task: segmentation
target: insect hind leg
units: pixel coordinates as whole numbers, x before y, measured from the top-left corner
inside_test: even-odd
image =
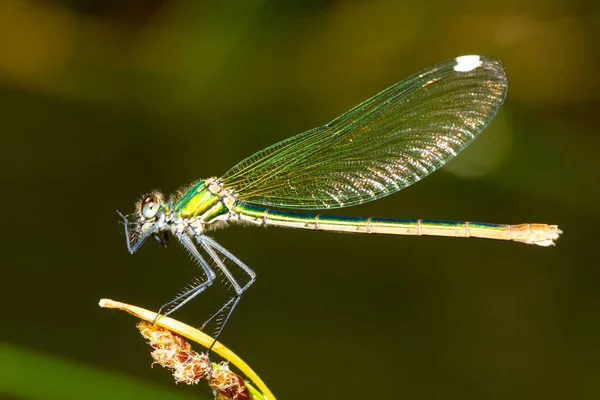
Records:
[[[197,235],[196,238],[202,247],[211,258],[233,288],[236,294],[230,299],[215,313],[204,323],[202,328],[205,327],[218,316],[227,311],[224,321],[218,329],[214,337],[215,340],[208,350],[210,350],[220,335],[227,324],[241,297],[245,290],[254,282],[256,275],[253,270],[248,267],[236,257],[212,239],[204,235]],[[242,286],[227,267],[221,257],[223,256],[241,269],[248,277],[248,281]]]
[[[202,239],[208,246],[217,251],[236,265],[245,273],[248,275],[249,279],[244,286],[240,288],[242,294],[256,279],[256,273],[249,267],[240,260],[230,252],[218,243],[213,239],[207,236],[203,236]]]

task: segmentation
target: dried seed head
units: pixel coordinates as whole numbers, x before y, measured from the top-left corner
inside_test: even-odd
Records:
[[[141,333],[148,341],[153,350],[151,354],[156,363],[173,371],[173,375],[177,383],[196,384],[202,379],[207,379],[210,386],[217,394],[217,398],[241,400],[251,400],[251,395],[244,379],[230,370],[228,364],[224,362],[218,365],[212,364],[206,354],[200,354],[193,350],[189,344],[180,336],[168,330],[142,320],[137,326]]]

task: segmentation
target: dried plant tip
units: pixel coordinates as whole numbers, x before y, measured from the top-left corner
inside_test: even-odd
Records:
[[[238,378],[217,377],[216,380],[226,392],[216,391],[216,395],[219,400],[233,398],[225,393],[231,393],[239,399],[244,399],[246,391],[242,388],[244,383],[249,394],[249,399],[256,400],[275,400],[275,397],[256,373],[239,356],[222,344],[197,329],[171,318],[162,316],[137,306],[108,299],[101,299],[99,303],[100,307],[125,311],[147,322],[138,325],[139,328],[155,349],[153,356],[157,362],[174,371],[178,368],[178,373],[174,374],[177,380],[193,383],[204,377],[207,378],[210,373],[208,359],[205,355],[199,355],[193,351],[184,338],[207,347],[212,346],[213,351],[243,372],[256,386],[236,375]],[[229,366],[212,364],[212,372]],[[186,364],[186,367],[176,367],[181,364]],[[211,376],[210,382],[216,379]],[[202,356],[207,358],[204,362]]]
[[[252,399],[247,385],[244,379],[230,370],[227,363],[215,364],[211,364],[207,355],[198,353],[180,336],[168,330],[145,321],[140,321],[137,326],[141,333],[148,341],[153,350],[151,354],[156,363],[171,370],[177,383],[196,384],[202,379],[207,379],[212,389],[223,399],[230,399],[241,400]]]

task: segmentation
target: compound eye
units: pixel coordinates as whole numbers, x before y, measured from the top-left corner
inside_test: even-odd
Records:
[[[143,217],[147,219],[151,219],[155,217],[160,207],[160,202],[157,196],[153,195],[148,195],[143,201],[141,207],[141,212]]]

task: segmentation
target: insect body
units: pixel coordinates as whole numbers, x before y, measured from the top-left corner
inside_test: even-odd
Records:
[[[369,234],[421,235],[485,238],[514,241],[542,246],[551,246],[561,233],[556,225],[536,224],[515,225],[411,219],[406,220],[364,217],[344,217],[302,213],[296,211],[321,210],[347,207],[375,200],[406,188],[444,165],[472,142],[493,118],[505,98],[507,87],[506,77],[500,62],[481,56],[463,56],[434,65],[385,90],[325,125],[286,139],[252,155],[235,166],[220,178],[211,178],[199,181],[165,201],[161,193],[148,194],[137,204],[136,213],[129,218],[121,215],[125,224],[128,250],[134,254],[150,235],[166,245],[166,233],[173,235],[191,254],[203,271],[205,279],[160,308],[159,314],[169,315],[210,286],[216,278],[215,270],[221,272],[236,293],[205,324],[221,313],[227,316],[215,336],[218,337],[245,290],[254,282],[256,275],[249,267],[207,235],[207,231],[232,223]],[[242,282],[231,273],[231,268],[239,268],[246,277]]]

